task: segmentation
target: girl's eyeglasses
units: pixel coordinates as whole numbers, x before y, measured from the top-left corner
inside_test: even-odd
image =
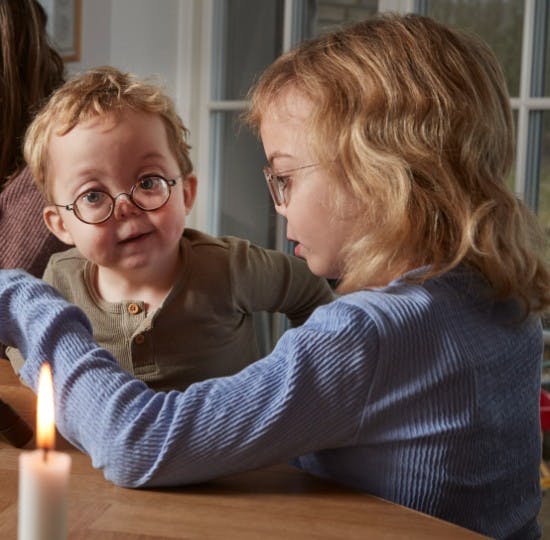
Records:
[[[263,168],[263,172],[271,195],[274,202],[275,206],[286,206],[288,203],[288,187],[290,179],[290,174],[301,170],[317,166],[319,165],[319,163],[315,163],[276,173],[272,170],[271,166],[268,165]]]

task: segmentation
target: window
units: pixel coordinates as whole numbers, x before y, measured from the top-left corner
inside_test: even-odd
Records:
[[[282,52],[301,40],[329,29],[357,21],[381,10],[414,11],[428,15],[445,23],[476,32],[492,46],[504,69],[513,107],[517,134],[516,165],[508,182],[538,215],[550,240],[550,73],[549,2],[545,0],[217,0],[205,0],[206,36],[208,43],[203,52],[202,64],[210,67],[202,91],[200,148],[203,149],[198,162],[202,186],[207,181],[207,193],[198,216],[198,227],[215,234],[232,234],[244,236],[263,246],[286,250],[284,225],[274,212],[260,171],[265,159],[260,143],[238,124],[238,116],[246,107],[246,92],[258,74]],[[284,324],[276,319],[274,335],[278,336]]]

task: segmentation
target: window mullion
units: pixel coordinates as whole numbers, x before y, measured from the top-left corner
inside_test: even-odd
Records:
[[[535,7],[534,0],[526,0],[525,3],[522,48],[520,87],[516,140],[516,159],[515,192],[523,199],[525,195],[527,163],[528,157],[528,136],[529,110],[527,102],[530,96],[530,85],[532,69],[531,65],[533,54],[533,43]]]
[[[538,211],[538,202],[540,178],[543,122],[543,111],[530,109],[528,119],[527,156],[524,192],[525,196],[525,201],[534,211]],[[535,0],[532,44],[533,50],[531,66],[530,87],[529,97],[539,97],[544,95],[545,46],[548,29],[548,1]]]

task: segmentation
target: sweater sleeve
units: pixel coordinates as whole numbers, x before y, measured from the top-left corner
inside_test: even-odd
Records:
[[[29,169],[24,169],[21,173],[10,181],[4,188],[0,194],[0,229],[2,233],[2,248],[0,252],[0,268],[21,268],[38,277],[41,276],[51,254],[63,250],[67,247],[48,231],[43,221],[42,212],[44,201],[35,184]],[[5,356],[5,345],[0,343],[0,358]]]
[[[91,456],[94,466],[103,469],[107,479],[124,486],[170,486],[205,481],[219,476],[280,462],[305,453],[354,444],[359,429],[377,357],[376,328],[362,310],[338,301],[321,308],[301,327],[287,332],[270,355],[233,376],[208,380],[193,385],[184,392],[156,393],[120,369],[112,357],[92,341],[90,324],[80,309],[65,302],[51,287],[20,272],[0,271],[0,338],[18,345],[27,360],[20,373],[23,378],[35,389],[41,362],[46,359],[52,361],[58,424],[61,433]]]
[[[0,194],[0,229],[2,233],[2,249],[0,253],[0,268],[21,268],[38,277],[42,275],[51,254],[68,248],[48,231],[43,221],[42,212],[44,201],[36,186],[29,170],[25,169],[7,185]]]
[[[296,257],[287,255],[279,251],[263,249],[240,239],[234,242],[230,251],[230,265],[232,287],[236,305],[247,312],[267,311],[286,314],[294,327],[302,324],[318,306],[331,302],[335,297],[326,279],[315,276],[309,269],[304,261]]]
[[[18,348],[11,347],[5,347],[5,356],[8,358],[15,373],[18,375],[25,361],[25,359],[22,355]],[[56,257],[51,257],[44,271],[42,278],[45,282],[55,287],[55,283],[52,281],[54,274],[52,266],[52,260]]]

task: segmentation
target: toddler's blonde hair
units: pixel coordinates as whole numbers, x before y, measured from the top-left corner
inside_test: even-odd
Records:
[[[62,136],[70,131],[78,124],[99,116],[117,114],[126,109],[160,115],[165,127],[170,148],[174,154],[183,177],[191,173],[193,169],[189,154],[190,147],[187,142],[188,131],[177,113],[173,102],[160,86],[138,78],[132,74],[123,72],[115,68],[106,66],[92,69],[68,81],[53,93],[50,99],[33,120],[26,133],[24,148],[24,156],[38,186],[45,196],[51,203],[51,183],[48,174],[48,148],[52,133]]]

